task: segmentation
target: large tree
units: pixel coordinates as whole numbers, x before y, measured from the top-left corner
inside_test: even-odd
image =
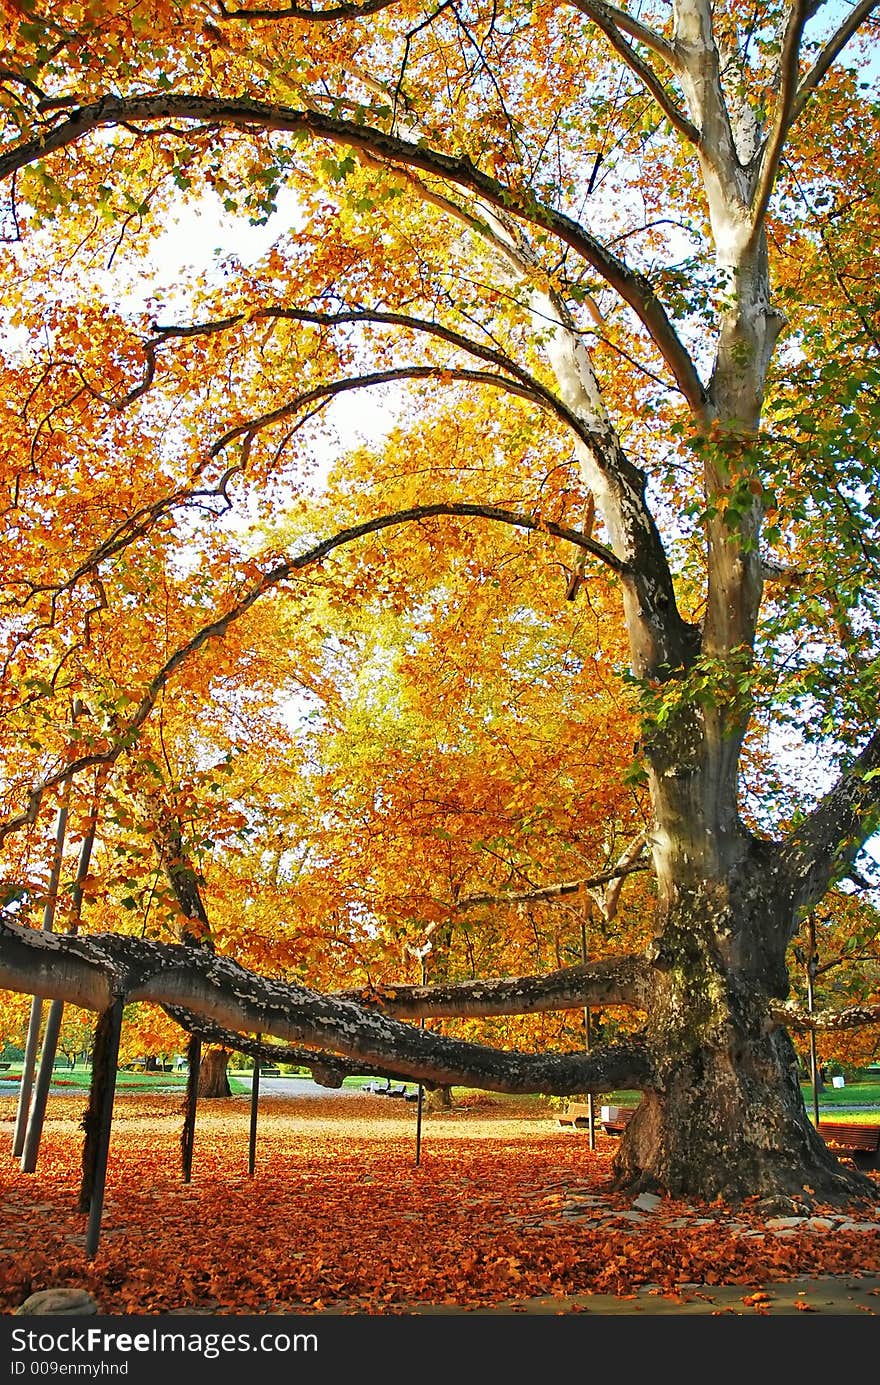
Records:
[[[298,1045],[326,1081],[352,1068],[489,1088],[570,1093],[627,1085],[645,1093],[616,1159],[620,1184],[704,1195],[849,1198],[869,1185],[831,1157],[804,1113],[790,1031],[807,1022],[788,1003],[787,951],[808,913],[852,871],[878,822],[877,639],[877,129],[872,4],[650,2],[635,13],[597,0],[423,5],[419,0],[258,7],[137,3],[4,5],[2,176],[8,191],[5,300],[14,330],[6,356],[5,789],[1,837],[23,921],[8,915],[0,934],[2,984],[104,1010],[117,995],[157,1001],[219,1043],[257,1031]],[[640,720],[635,768],[650,801],[647,848],[656,888],[653,940],[644,951],[532,976],[318,994],[246,972],[227,955],[123,936],[53,937],[24,925],[22,863],[62,788],[98,764],[137,767],[143,731],[183,673],[207,700],[248,648],[241,631],[273,591],[356,603],[368,588],[361,568],[329,565],[330,554],[367,543],[390,601],[402,599],[375,535],[400,548],[413,521],[427,532],[437,566],[482,522],[533,535],[535,562],[564,553],[559,608],[606,580],[618,600]],[[263,260],[249,266],[234,256],[139,315],[137,271],[175,197],[212,190],[231,213],[282,228]],[[418,1029],[400,1019],[528,1013],[587,1005],[633,1007],[640,1024],[629,1038],[590,1054],[505,1052]],[[313,509],[280,543],[269,516],[292,502],[337,401],[393,386],[401,424],[385,449],[355,453],[316,539]],[[626,877],[636,846],[577,886],[583,892]],[[221,521],[236,509],[269,525],[261,548]],[[830,1026],[877,1020],[876,994],[853,1013],[813,1021]],[[506,895],[545,897],[568,882],[534,881]],[[802,751],[796,774],[786,771],[787,738]],[[298,630],[292,654],[313,669]]]

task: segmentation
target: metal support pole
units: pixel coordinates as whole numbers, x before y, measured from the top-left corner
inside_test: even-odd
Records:
[[[420,1080],[418,1087],[417,1094],[415,1163],[419,1167],[421,1152],[421,1138],[424,1095],[424,1086]],[[426,973],[425,956],[420,956],[421,972],[421,984],[424,989],[426,982]],[[423,1031],[425,1027],[424,1015],[420,1020],[420,1027]]]
[[[417,1098],[417,1110],[415,1162],[416,1166],[420,1165],[421,1145],[421,1133],[424,1090],[423,1085],[420,1083],[418,1087]]]
[[[30,1103],[42,1015],[42,1000],[38,997],[32,997],[31,1008],[19,1092],[13,1144],[13,1157],[18,1158],[23,1153],[27,1124],[27,1116]]]
[[[61,1000],[53,1000],[50,1006],[44,1033],[40,1063],[34,1087],[26,1133],[21,1158],[21,1168],[24,1173],[35,1173],[47,1101],[52,1078],[64,1006]]]
[[[103,1062],[99,1060],[98,1065],[103,1074],[96,1157],[89,1210],[89,1219],[86,1237],[85,1251],[87,1258],[93,1258],[97,1250],[100,1234],[108,1160],[123,1010],[123,1000],[120,996],[108,1012],[109,1024],[106,1036],[106,1052]]]
[[[24,1173],[33,1173],[36,1168],[45,1117],[46,1106],[53,1073],[64,1009],[64,1001],[53,1000],[50,1007],[45,1029],[39,1067],[33,1092],[21,1157],[21,1168]],[[72,895],[68,935],[75,935],[78,931],[85,881],[87,877],[96,831],[99,793],[105,776],[100,772],[96,781],[91,817],[82,843]]]
[[[595,1113],[594,1108],[594,1094],[590,1091],[587,1095],[589,1147],[591,1151],[595,1150],[596,1144]],[[591,1047],[591,1018],[589,1006],[584,1006],[585,1034],[585,1043],[586,1051],[589,1052]],[[587,949],[586,926],[585,921],[581,918],[581,947],[583,964],[587,962]]]
[[[815,923],[814,915],[810,914],[808,918],[809,940],[809,954],[806,965],[807,997],[807,1009],[811,1016],[814,1010],[814,983],[818,965],[818,954],[816,948]],[[819,1125],[819,1072],[815,1031],[811,1026],[809,1037],[812,1093],[815,1125]]]
[[[201,1051],[201,1042],[197,1036],[191,1035],[188,1046],[188,1076],[186,1089],[184,1123],[181,1138],[182,1167],[183,1181],[188,1184],[191,1180],[197,1099]]]
[[[258,1053],[254,1058],[250,1105],[249,1157],[248,1168],[249,1176],[253,1177],[255,1168],[260,1075],[260,1059]],[[261,1042],[261,1034],[256,1034],[257,1043]]]
[[[13,1158],[22,1155],[25,1145],[28,1115],[31,1099],[42,1015],[42,999],[35,996],[32,1001],[19,1093],[13,1147]],[[68,777],[64,782],[56,819],[54,853],[43,914],[42,927],[45,932],[52,930],[62,867],[64,844],[66,833],[72,780]]]

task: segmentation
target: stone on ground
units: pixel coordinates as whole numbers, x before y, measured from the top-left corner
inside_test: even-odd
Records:
[[[76,1288],[52,1288],[34,1292],[20,1305],[13,1311],[17,1315],[94,1315],[98,1313],[98,1304],[91,1294],[84,1290]]]

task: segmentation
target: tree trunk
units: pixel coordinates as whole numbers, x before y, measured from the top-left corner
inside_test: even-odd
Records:
[[[785,877],[770,845],[754,840],[720,881],[688,875],[684,857],[659,909],[660,930],[653,945],[654,978],[646,1034],[658,1076],[623,1133],[613,1169],[617,1188],[633,1191],[661,1188],[672,1194],[735,1202],[758,1196],[768,1208],[787,1209],[813,1201],[840,1203],[876,1190],[867,1178],[840,1165],[809,1122],[799,1083],[799,1062],[788,1032],[767,1022],[770,1002],[787,997],[788,987],[785,954],[794,909]]]
[[[227,1074],[227,1066],[231,1055],[230,1051],[224,1048],[211,1047],[205,1050],[201,1059],[198,1087],[198,1098],[217,1098],[231,1096],[231,1090]]]
[[[432,1089],[426,1089],[423,1100],[426,1112],[431,1113],[449,1112],[453,1106],[452,1095],[452,1086],[443,1085]]]

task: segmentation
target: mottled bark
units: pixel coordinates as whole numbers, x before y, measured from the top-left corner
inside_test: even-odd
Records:
[[[503,1051],[423,1030],[383,1014],[376,1006],[319,994],[297,985],[259,977],[232,961],[203,949],[111,935],[70,938],[47,935],[0,920],[0,986],[50,997],[61,996],[89,1008],[102,1009],[113,984],[121,988],[130,1000],[152,1000],[172,1010],[180,1006],[204,1021],[244,1035],[259,1033],[314,1049],[319,1066],[345,1060],[371,1064],[383,1072],[433,1085],[465,1085],[500,1091],[575,1094],[591,1088],[600,1091],[623,1086],[644,1087],[649,1080],[650,1065],[640,1037],[586,1055]],[[603,976],[601,988],[602,1004],[606,1004],[607,984]],[[519,1013],[514,1001],[506,1013]]]
[[[619,1186],[636,1189],[661,1187],[674,1193],[738,1200],[752,1196],[774,1199],[841,1201],[869,1190],[865,1180],[838,1165],[808,1120],[798,1080],[798,1061],[786,1029],[771,1022],[773,1001],[788,992],[784,961],[786,906],[784,878],[772,871],[765,849],[754,848],[727,881],[675,889],[667,904],[662,931],[655,945],[656,984],[648,1014],[647,1040],[654,1059],[656,1080],[622,1138],[614,1172]]]
[[[249,1052],[255,1041],[234,1036],[259,1033],[286,1041],[297,1039],[317,1078],[337,1085],[346,1071],[373,1071],[434,1086],[465,1085],[492,1091],[568,1095],[630,1087],[645,1092],[642,1111],[622,1137],[616,1170],[620,1186],[658,1186],[708,1197],[791,1196],[810,1185],[820,1199],[839,1200],[865,1194],[865,1179],[838,1166],[809,1126],[798,1086],[795,1056],[786,1032],[774,1017],[774,1007],[783,1007],[787,984],[783,965],[788,877],[764,846],[757,843],[728,885],[699,883],[671,899],[650,957],[643,962],[642,996],[647,1018],[645,1031],[624,1043],[564,1055],[502,1051],[440,1035],[384,1014],[376,1007],[259,977],[204,949],[115,937],[67,938],[0,923],[0,984],[63,998],[79,1003],[107,993],[110,977],[134,999],[155,999],[183,1020],[182,1003],[200,1031]],[[602,974],[597,990],[604,1005],[608,978]],[[35,956],[35,968],[23,965],[28,955]],[[61,965],[45,966],[45,953]]]

